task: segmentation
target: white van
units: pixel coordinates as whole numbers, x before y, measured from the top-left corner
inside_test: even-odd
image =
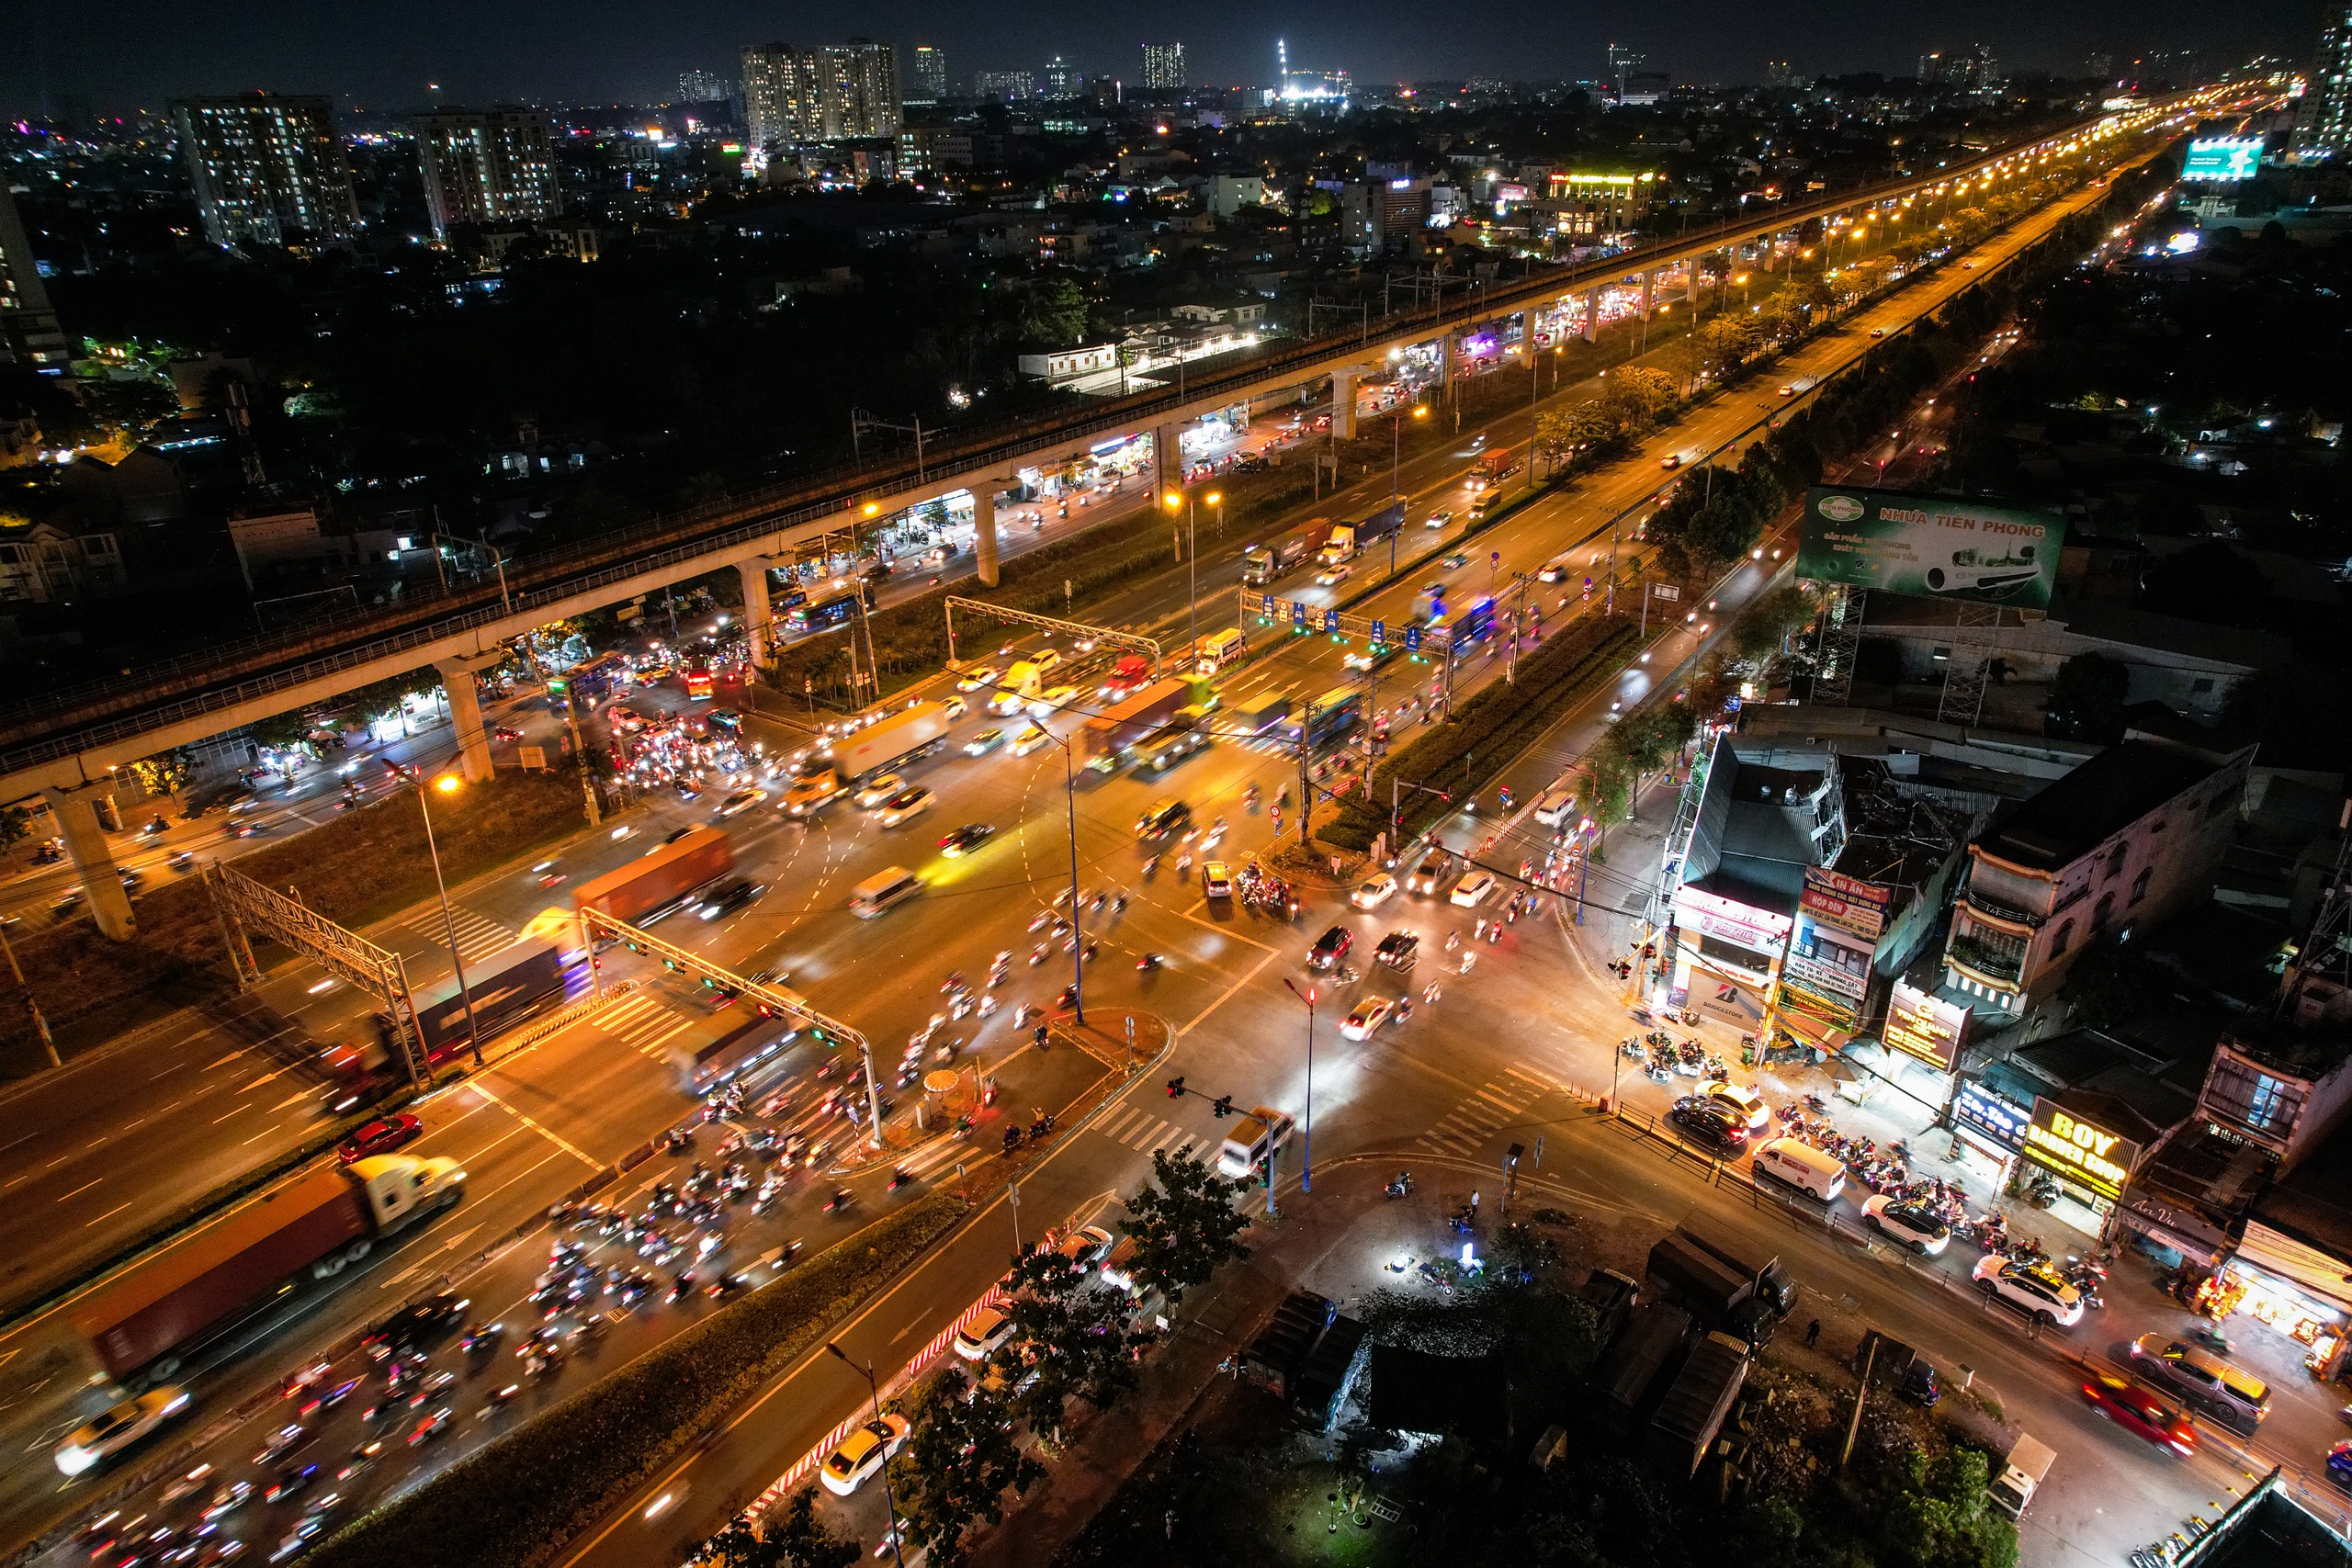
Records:
[[[1826,1202],[1835,1201],[1842,1190],[1847,1175],[1845,1165],[1831,1156],[1795,1138],[1782,1136],[1765,1145],[1754,1156],[1755,1171],[1775,1179]]]
[[[1295,1124],[1293,1117],[1275,1110],[1262,1106],[1254,1108],[1222,1142],[1218,1160],[1218,1170],[1227,1177],[1239,1179],[1261,1175],[1266,1158],[1285,1145]]]
[[[1563,825],[1573,813],[1577,803],[1577,794],[1573,789],[1560,788],[1548,792],[1541,797],[1533,814],[1536,821],[1543,826],[1556,829]]]
[[[1212,677],[1243,658],[1248,651],[1245,633],[1238,627],[1220,631],[1204,639],[1200,646],[1195,672],[1202,677]]]
[[[853,891],[849,906],[852,912],[863,919],[872,919],[921,892],[923,885],[914,873],[904,868],[892,866],[860,884]]]

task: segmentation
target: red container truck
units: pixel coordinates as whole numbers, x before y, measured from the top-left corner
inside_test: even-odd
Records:
[[[457,1202],[467,1175],[455,1160],[384,1155],[322,1170],[277,1190],[163,1250],[79,1303],[74,1319],[108,1375],[125,1384],[168,1382],[198,1349],[311,1280],[327,1280],[367,1255],[376,1242]]]
[[[648,916],[659,917],[682,904],[687,896],[726,875],[733,867],[730,841],[722,830],[701,827],[622,867],[579,886],[572,894],[575,909],[593,909],[630,924],[644,924]]]

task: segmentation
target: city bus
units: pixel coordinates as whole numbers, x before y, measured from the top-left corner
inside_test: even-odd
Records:
[[[1448,631],[1451,648],[1459,650],[1491,635],[1494,627],[1495,605],[1492,597],[1482,595],[1464,606],[1457,615],[1437,617],[1432,624]]]
[[[714,678],[707,667],[698,666],[687,670],[684,677],[685,688],[689,700],[705,701],[712,699],[714,693]]]
[[[1360,718],[1362,694],[1355,688],[1338,688],[1328,692],[1316,699],[1307,708],[1300,724],[1293,727],[1290,737],[1295,743],[1302,742],[1310,749],[1317,748],[1355,728]]]
[[[846,624],[865,599],[865,589],[861,585],[843,592],[793,609],[785,618],[787,631],[794,634],[827,629]]]
[[[628,660],[620,652],[609,652],[573,666],[566,674],[570,691],[583,704],[592,704],[626,683],[632,671]]]

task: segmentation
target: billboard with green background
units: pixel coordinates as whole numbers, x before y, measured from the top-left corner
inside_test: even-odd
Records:
[[[1957,498],[1825,484],[1808,491],[1796,567],[1798,576],[1826,582],[1938,599],[1969,599],[2024,609],[2047,609],[2060,559],[2064,520],[2052,513]]]

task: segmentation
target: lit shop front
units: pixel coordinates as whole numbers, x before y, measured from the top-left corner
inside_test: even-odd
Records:
[[[2086,1233],[2099,1234],[2138,1162],[2142,1145],[2046,1098],[2037,1096],[2021,1150],[2027,1163],[2052,1177],[2057,1194],[2049,1206],[2054,1215]],[[2069,1205],[2085,1213],[2078,1214],[2065,1213]]]
[[[1955,1139],[1955,1152],[1965,1171],[1983,1176],[1996,1192],[2007,1180],[2014,1163],[2022,1151],[2031,1118],[2030,1109],[2008,1100],[1984,1082],[1966,1082],[1960,1085],[1951,1105],[1951,1120]]]
[[[1676,889],[1674,910],[1677,928],[1669,981],[1669,1006],[1686,1007],[1694,984],[1727,984],[1755,991],[1761,1001],[1771,990],[1793,924],[1788,915],[1758,908],[1684,885]]]
[[[2352,1290],[2344,1260],[2250,1218],[2243,1239],[2214,1278],[2199,1289],[2199,1309],[2219,1319],[2233,1311],[2246,1314],[2306,1347],[2305,1365],[2323,1377],[2332,1375],[2342,1360],[2346,1321],[2352,1314]]]
[[[1826,1042],[1834,1034],[1849,1037],[1860,1032],[1867,1009],[1873,955],[1885,927],[1891,891],[1818,867],[1807,867],[1790,947],[1781,975],[1777,1013],[1793,1032]]]

